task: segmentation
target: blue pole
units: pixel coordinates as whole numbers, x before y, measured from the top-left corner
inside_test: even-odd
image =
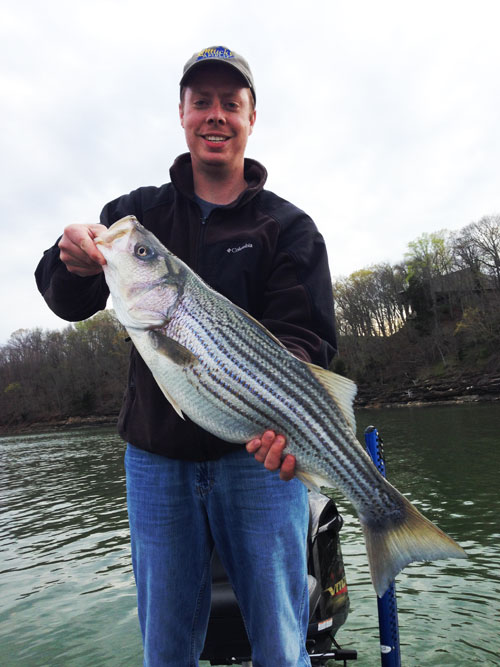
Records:
[[[381,663],[382,667],[401,667],[401,660],[399,638],[399,630],[397,604],[395,586],[393,581],[389,588],[381,598],[377,597],[381,659]],[[375,427],[369,426],[365,431],[365,442],[366,448],[373,462],[383,476],[386,477],[384,456],[383,453],[382,441]]]

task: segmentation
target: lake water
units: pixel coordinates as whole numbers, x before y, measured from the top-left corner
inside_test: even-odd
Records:
[[[0,664],[4,667],[79,666],[125,666],[142,664],[140,634],[136,617],[135,594],[129,553],[123,465],[124,446],[112,428],[88,428],[61,432],[0,438]],[[459,541],[469,555],[468,561],[440,561],[430,564],[412,564],[398,576],[397,585],[402,661],[405,666],[500,665],[500,404],[357,411],[360,437],[368,424],[376,424],[384,440],[388,478],[428,516]],[[336,637],[342,646],[358,649],[358,661],[350,664],[371,667],[380,664],[376,601],[369,579],[368,568],[359,524],[346,500],[336,497],[345,520],[342,542],[351,599],[351,615]]]

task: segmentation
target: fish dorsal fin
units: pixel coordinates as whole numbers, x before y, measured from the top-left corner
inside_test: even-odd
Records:
[[[327,391],[338,406],[353,431],[357,430],[356,429],[355,419],[353,405],[357,391],[357,387],[355,383],[349,379],[327,370],[317,365],[308,363],[307,365],[313,374]],[[286,349],[282,342],[263,325],[246,311],[238,306],[232,304],[244,317],[265,333],[281,347]]]
[[[355,433],[356,427],[353,404],[357,391],[357,385],[351,380],[313,364],[308,364],[308,367],[316,378],[328,392],[338,406],[351,428]]]

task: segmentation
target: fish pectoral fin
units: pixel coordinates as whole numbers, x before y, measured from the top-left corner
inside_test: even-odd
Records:
[[[153,329],[149,334],[150,339],[155,349],[177,365],[182,366],[189,366],[193,367],[199,363],[197,357],[189,350],[185,346],[170,338],[161,332]]]
[[[151,330],[148,335],[153,347],[161,354],[165,356],[176,365],[183,367],[192,367],[199,363],[195,355],[182,345],[176,341],[166,336],[160,331]],[[162,382],[156,377],[158,385],[167,399],[174,409],[177,414],[183,419],[185,418],[180,407],[177,402],[172,396]]]
[[[307,364],[312,373],[327,391],[338,406],[348,423],[354,432],[356,431],[356,425],[354,413],[354,401],[357,391],[357,386],[352,380],[322,368],[313,364]]]
[[[302,481],[309,490],[321,493],[321,488],[324,487],[331,488],[332,484],[331,482],[317,474],[298,469],[296,471],[296,477]]]

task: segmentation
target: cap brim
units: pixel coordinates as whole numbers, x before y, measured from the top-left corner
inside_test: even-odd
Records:
[[[242,81],[250,90],[255,100],[256,96],[251,82],[240,69],[238,66],[226,60],[220,59],[208,59],[207,60],[203,60],[194,63],[184,72],[180,82],[180,86],[183,87],[187,85],[191,76],[192,76],[194,72],[198,71],[203,68],[206,68],[215,65],[222,65],[227,67],[239,75]]]

